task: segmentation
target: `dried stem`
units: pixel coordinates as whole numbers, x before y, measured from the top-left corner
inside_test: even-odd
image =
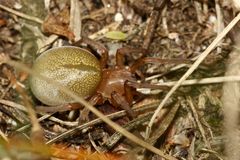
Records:
[[[42,24],[43,22],[43,20],[39,19],[39,18],[28,15],[15,10],[0,4],[0,8],[11,13],[16,15],[22,18],[33,21],[37,23]]]

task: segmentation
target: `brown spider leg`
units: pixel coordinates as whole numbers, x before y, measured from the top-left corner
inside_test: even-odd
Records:
[[[125,97],[128,103],[131,104],[133,101],[133,92],[134,92],[132,87],[128,85],[127,80],[124,84],[124,87]]]
[[[68,104],[56,106],[46,106],[48,107],[44,106],[37,106],[36,109],[37,112],[51,113],[54,112],[62,112],[66,111],[79,109],[83,107],[78,103],[71,103],[73,104]]]
[[[130,105],[124,97],[115,91],[111,94],[112,98],[113,102],[112,102],[114,106],[118,106],[127,112],[127,113],[130,119],[131,117],[132,119],[136,117],[136,115],[133,110],[132,110]]]
[[[118,49],[116,55],[116,66],[117,66],[121,68],[123,68],[125,65],[124,66],[125,58],[124,56],[126,55],[130,55],[132,53],[140,53],[144,54],[140,57],[144,57],[147,53],[147,50],[142,48],[134,48],[125,47]]]
[[[130,71],[133,73],[135,73],[139,67],[140,67],[146,64],[151,63],[160,64],[169,63],[173,63],[177,64],[182,63],[190,63],[191,61],[192,60],[180,59],[165,59],[150,57],[145,57],[141,59],[139,59],[131,66],[130,67]]]
[[[85,37],[82,38],[82,39],[77,42],[76,42],[72,45],[78,46],[83,43],[87,44],[88,45],[99,54],[101,58],[100,61],[101,66],[102,70],[104,68],[106,68],[108,59],[108,51],[105,47],[105,46],[100,43],[97,42],[89,38]]]
[[[141,93],[137,91],[136,90],[137,86],[136,88],[136,85],[133,85],[127,80],[124,84],[125,97],[126,99],[129,103],[130,104],[134,103],[133,102],[133,100],[139,101],[140,100],[144,98],[144,95]]]
[[[79,124],[82,124],[89,121],[89,116],[90,110],[88,108],[84,107],[81,112],[79,119]],[[94,106],[95,105],[98,103],[102,101],[102,97],[101,94],[96,94],[90,98],[89,103]]]

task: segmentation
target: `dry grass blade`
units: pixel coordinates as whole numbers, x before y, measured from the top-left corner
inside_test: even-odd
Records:
[[[0,136],[4,141],[9,142],[9,141],[6,135],[0,130]]]
[[[79,2],[76,0],[71,0],[70,18],[70,26],[69,26],[70,28],[73,32],[75,37],[74,40],[77,41],[81,39],[81,18],[80,11]]]
[[[160,111],[163,107],[172,94],[175,92],[182,83],[182,82],[188,78],[199,65],[206,57],[217,45],[226,35],[237,23],[240,19],[240,12],[224,29],[214,40],[207,48],[198,58],[194,63],[188,70],[180,79],[171,89],[164,98],[156,110],[149,123],[147,128],[146,129],[146,138],[148,138],[150,134],[152,126]]]
[[[112,121],[104,115],[82,98],[76,95],[68,89],[64,87],[63,87],[58,83],[48,78],[33,72],[29,68],[22,64],[11,60],[7,60],[9,61],[4,62],[12,66],[28,73],[33,76],[35,76],[42,79],[43,80],[47,81],[49,83],[60,90],[61,90],[68,95],[72,97],[75,101],[80,103],[86,107],[97,116],[114,129],[122,134],[130,140],[139,145],[147,149],[152,152],[157,154],[162,157],[169,160],[175,160],[177,159],[169,155],[164,154],[161,150],[158,149],[144,141],[140,139],[117,124]]]
[[[43,22],[43,20],[39,19],[39,18],[28,15],[12,9],[3,5],[0,4],[0,8],[11,13],[16,15],[22,18],[36,22],[40,24],[44,23]]]
[[[213,77],[209,78],[197,79],[186,80],[182,82],[181,86],[189,85],[193,85],[208,84],[220,83],[227,82],[235,82],[240,81],[240,76],[224,76],[222,77]],[[178,83],[176,82],[178,81],[174,81],[170,82],[162,82],[157,85],[164,86],[173,86]]]
[[[17,109],[22,111],[27,112],[26,108],[25,107],[21,105],[8,100],[0,99],[0,104],[3,104]]]
[[[136,118],[125,125],[123,127],[126,129],[130,131],[131,130],[132,132],[132,130],[137,128],[138,127],[142,124],[150,119],[153,113],[154,112],[150,112],[143,116]],[[103,148],[102,152],[106,152],[113,148],[122,137],[122,136],[119,132],[115,132],[104,144],[104,148]]]
[[[192,111],[193,115],[194,118],[198,127],[204,142],[207,147],[211,149],[211,146],[208,140],[207,139],[205,131],[199,119],[199,116],[193,102],[192,98],[189,96],[187,96],[187,100],[188,104],[190,107]]]

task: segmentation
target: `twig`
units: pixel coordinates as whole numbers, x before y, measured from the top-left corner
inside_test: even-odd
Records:
[[[220,160],[225,160],[219,155],[220,154],[216,152],[216,151],[204,148],[200,149],[205,152],[210,153],[214,155]]]
[[[200,132],[202,136],[203,140],[207,147],[207,148],[211,149],[211,146],[205,135],[206,135],[206,134],[200,121],[199,118],[198,114],[192,101],[192,99],[189,95],[187,98],[187,101],[192,111],[193,115],[194,118],[196,122]]]
[[[15,10],[8,7],[0,4],[0,8],[13,14],[25,19],[33,21],[37,23],[42,24],[43,22],[43,20],[39,19],[39,18],[28,15]]]
[[[62,125],[68,126],[69,127],[73,127],[78,125],[78,122],[74,122],[64,121],[55,117],[51,116],[50,118],[49,116],[49,120],[53,121],[54,122],[58,123]]]
[[[169,35],[168,23],[167,18],[167,7],[165,7],[164,9],[163,7],[162,15],[161,19],[162,17],[162,28],[163,28],[166,35]]]
[[[157,25],[160,15],[160,14],[162,11],[165,5],[168,0],[156,0],[155,3],[153,10],[151,14],[149,22],[147,26],[146,33],[146,35],[144,39],[143,46],[142,48],[147,49],[148,49],[153,37],[154,33],[155,33],[154,31]]]
[[[102,148],[98,147],[93,138],[90,132],[89,134],[88,132],[88,136],[91,143],[93,147],[96,151],[97,153],[101,153],[101,151],[100,151],[101,149]]]
[[[194,136],[189,147],[189,151],[188,160],[194,160],[195,154],[195,145],[196,137]]]
[[[180,79],[172,88],[167,94],[162,101],[156,110],[149,123],[146,129],[146,138],[148,138],[150,134],[152,126],[159,113],[167,101],[171,96],[178,88],[182,83],[183,81],[187,79],[200,64],[206,57],[216,46],[223,38],[236,24],[240,19],[240,12],[226,27],[214,40],[208,47],[198,58],[194,63],[189,69]]]
[[[26,108],[23,106],[14,102],[7,100],[0,99],[0,103],[5,105],[8,106],[15,108],[22,111],[27,112]]]

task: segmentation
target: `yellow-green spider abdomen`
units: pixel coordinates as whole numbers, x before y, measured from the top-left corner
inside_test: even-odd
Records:
[[[39,56],[34,63],[33,68],[33,72],[41,75],[58,82],[58,84],[62,84],[63,86],[68,88],[72,91],[77,95],[84,98],[91,96],[95,91],[101,79],[101,69],[99,61],[93,54],[86,50],[78,47],[68,46],[58,47],[48,50]],[[32,76],[30,79],[30,86],[33,93],[42,103],[49,105],[59,105],[76,102],[72,98],[63,93],[63,92],[52,85],[36,76]]]

